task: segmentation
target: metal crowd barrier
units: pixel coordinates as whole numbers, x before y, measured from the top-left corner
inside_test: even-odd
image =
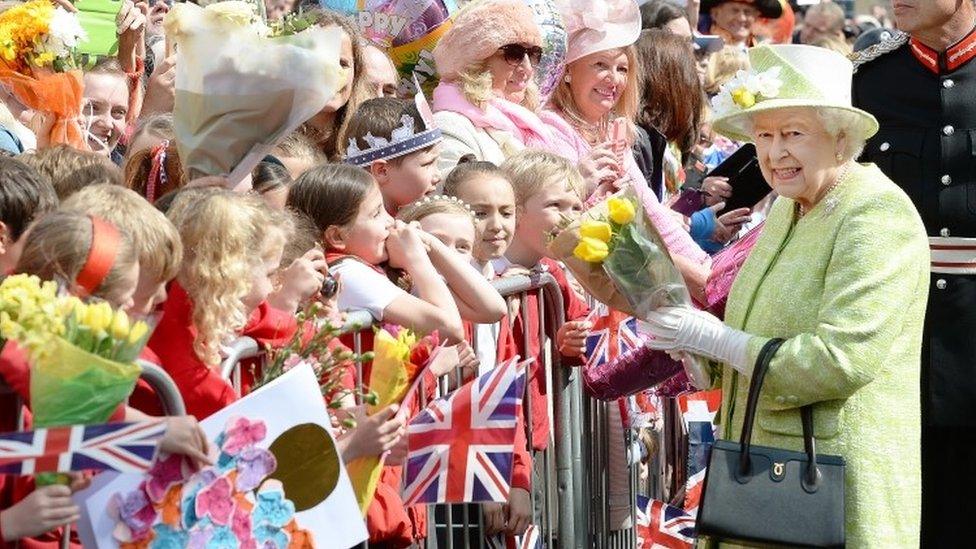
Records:
[[[546,373],[547,393],[550,397],[553,430],[547,450],[534,454],[533,487],[542,486],[531,491],[534,524],[538,527],[545,547],[574,548],[630,548],[635,546],[634,519],[635,495],[639,493],[659,497],[656,482],[642,484],[629,456],[631,436],[629,429],[623,429],[624,456],[628,478],[629,516],[620,524],[611,524],[609,513],[608,455],[612,444],[621,443],[609,439],[611,421],[620,426],[619,414],[612,413],[617,402],[603,402],[584,396],[578,368],[562,367],[554,336],[564,322],[562,292],[553,276],[543,272],[530,275],[501,278],[492,283],[506,300],[518,299],[521,316],[525,319],[529,313],[528,295],[537,294],[541,363]],[[484,523],[479,504],[437,504],[428,507],[428,536],[421,547],[433,549],[462,547],[468,549],[485,547]],[[222,375],[239,390],[241,361],[261,354],[254,340],[243,338],[230,346],[231,352],[222,364]],[[367,312],[358,311],[347,315],[343,333],[353,333],[353,352],[362,353],[361,331],[372,328],[372,320]],[[660,476],[663,457],[656,457],[649,462],[649,478]],[[435,389],[436,397],[449,394],[449,380],[444,377]],[[529,341],[522,341],[519,348],[523,357],[530,354]],[[532,421],[526,421],[526,441],[532,441]],[[527,391],[523,407],[531,410],[530,395]],[[357,368],[357,381],[362,384],[362,370]],[[458,370],[455,385],[459,386],[460,374]],[[582,437],[583,429],[588,430],[588,437]],[[663,453],[664,444],[656,446]]]
[[[143,360],[138,360],[137,363],[142,370],[140,377],[149,384],[159,399],[164,415],[169,416],[180,416],[186,414],[185,404],[174,381],[161,367],[153,363]]]

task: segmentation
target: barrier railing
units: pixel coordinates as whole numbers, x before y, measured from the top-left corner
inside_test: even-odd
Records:
[[[612,411],[617,404],[598,401],[584,396],[578,368],[563,367],[555,343],[556,334],[564,321],[562,293],[554,277],[544,272],[498,279],[492,284],[506,300],[518,300],[522,319],[530,316],[528,295],[536,294],[541,363],[545,376],[551,409],[552,432],[547,434],[551,442],[544,451],[534,453],[532,504],[534,523],[539,527],[544,546],[564,548],[629,548],[635,546],[634,519],[634,499],[637,492],[655,496],[652,485],[642,486],[630,452],[631,432],[622,426],[623,441],[609,441],[611,421],[621,426],[619,414]],[[448,505],[429,506],[427,547],[465,548],[485,547],[484,522],[479,505],[466,504]],[[622,443],[626,478],[629,517],[620,524],[612,524],[609,515],[608,455],[612,446]],[[222,375],[240,391],[241,360],[259,356],[262,352],[253,340],[242,338],[229,347],[230,352],[222,364]],[[343,332],[352,334],[353,352],[362,353],[361,331],[372,328],[372,318],[364,310],[347,314]],[[451,384],[445,375],[434,390],[436,396],[449,394]],[[661,459],[655,457],[648,465],[652,477],[658,475]],[[530,356],[533,352],[528,340],[520,342],[520,355]],[[526,440],[532,441],[532,421],[526,421]],[[524,409],[531,410],[531,394],[527,391]],[[362,370],[357,367],[357,382],[362,385]],[[453,387],[459,386],[461,378],[458,370]],[[588,437],[582,437],[583,429],[588,429]]]
[[[180,416],[186,414],[185,404],[174,381],[160,366],[144,360],[138,360],[137,363],[142,370],[140,377],[149,384],[159,399],[164,415],[169,416]]]

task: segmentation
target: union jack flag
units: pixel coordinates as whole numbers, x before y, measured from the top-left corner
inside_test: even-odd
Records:
[[[539,529],[535,524],[530,524],[522,536],[499,535],[486,537],[486,541],[485,545],[490,549],[540,549],[543,547]]]
[[[636,319],[618,311],[610,309],[605,304],[599,304],[591,312],[587,320],[593,325],[590,334],[586,339],[586,362],[584,366],[588,368],[599,367],[641,346],[641,339],[637,332]]]
[[[159,441],[166,429],[166,421],[152,421],[132,423],[115,423],[92,425],[79,425],[37,429],[33,431],[13,432],[0,434],[0,474],[28,475],[44,472],[61,472],[91,470],[110,470],[122,472],[145,472],[150,469]]]
[[[707,465],[708,450],[715,440],[715,417],[721,404],[721,390],[713,390],[686,394],[678,396],[678,403],[685,429],[688,435],[688,445],[687,476],[684,509],[693,516],[697,516]]]
[[[637,495],[637,502],[636,527],[637,549],[690,549],[694,547],[695,539],[695,519],[684,511],[660,501]]]
[[[525,367],[528,362],[512,358],[461,387],[449,396],[432,401],[428,407],[412,420],[408,428],[409,453],[405,469],[404,505],[421,503],[504,502],[508,500],[513,458],[515,431],[525,383]]]

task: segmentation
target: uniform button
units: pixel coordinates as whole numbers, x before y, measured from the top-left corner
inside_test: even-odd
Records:
[[[781,396],[777,396],[776,398],[775,396],[775,402],[778,404],[784,404],[786,400],[785,397]]]
[[[943,237],[948,237],[950,236],[950,232],[948,228],[942,228],[940,231],[940,235]]]
[[[943,87],[946,89],[950,89],[954,87],[954,81],[951,79],[947,79],[942,82]]]
[[[942,184],[947,186],[951,184],[952,180],[951,176],[947,174],[941,177],[941,182]]]
[[[949,125],[947,125],[942,130],[945,136],[951,136],[954,134],[955,130],[953,126]]]
[[[947,281],[944,279],[938,279],[936,282],[936,288],[940,290],[944,290],[947,286]]]
[[[879,150],[883,152],[887,152],[890,148],[890,144],[888,142],[884,142],[879,146]]]
[[[798,402],[798,397],[791,395],[787,397],[787,402],[791,404],[794,404]]]

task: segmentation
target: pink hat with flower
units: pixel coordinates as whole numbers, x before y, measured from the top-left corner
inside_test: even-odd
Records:
[[[567,36],[567,50],[565,60],[567,64],[593,53],[624,47],[634,44],[639,38],[641,30],[641,19],[639,9],[635,0],[558,0],[557,4],[562,15]]]
[[[440,40],[433,51],[434,61],[441,79],[450,81],[456,78],[458,74],[471,64],[487,59],[501,47],[510,44],[542,45],[541,33],[534,19],[534,11],[522,0],[476,0],[465,6],[454,15],[452,26]]]

